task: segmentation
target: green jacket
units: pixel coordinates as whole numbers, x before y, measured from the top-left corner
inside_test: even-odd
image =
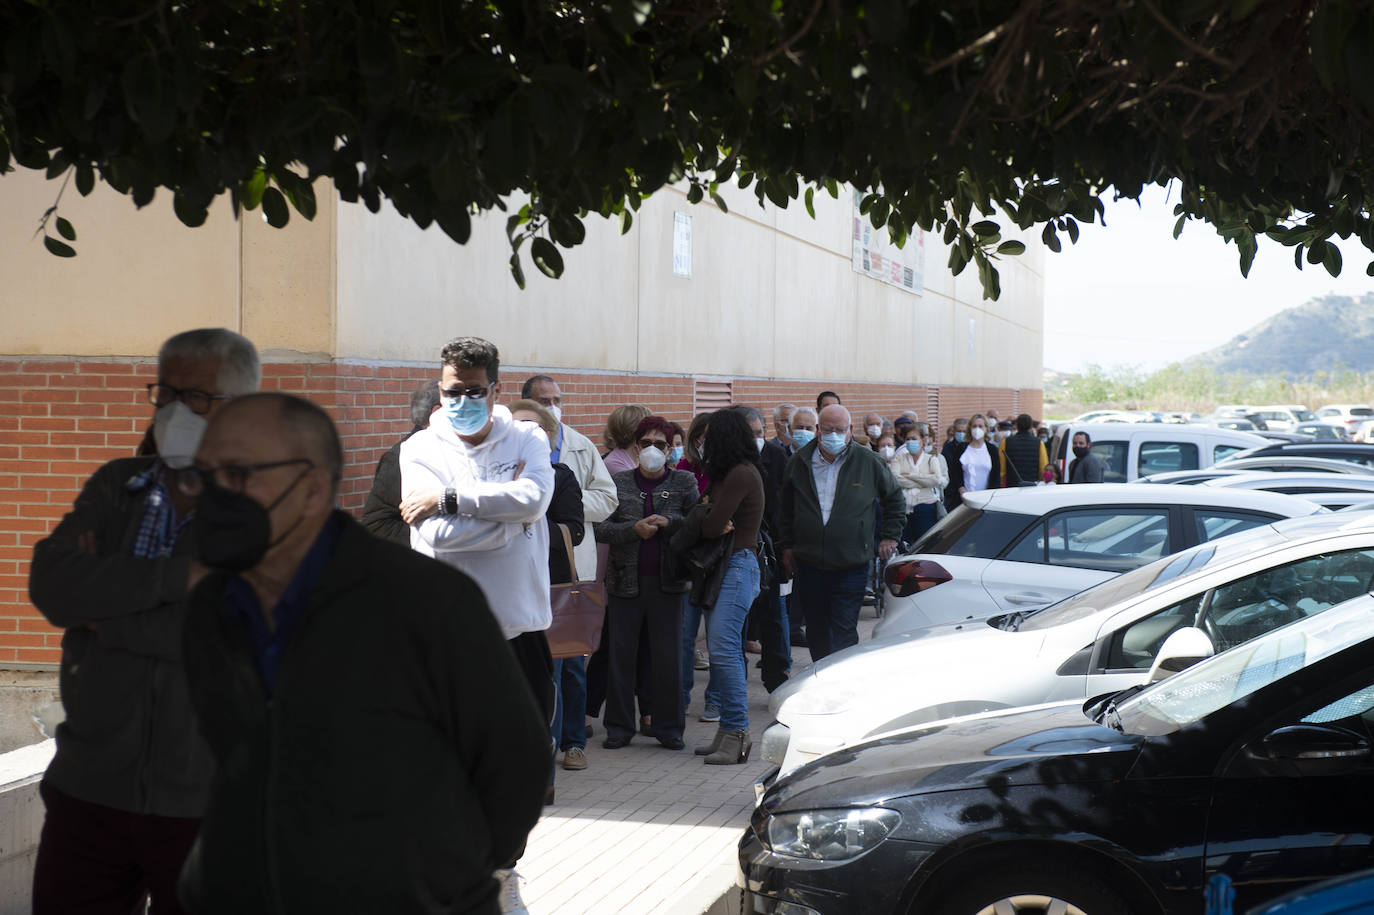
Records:
[[[862,565],[872,560],[876,550],[874,535],[877,528],[875,512],[881,505],[882,519],[880,539],[899,539],[905,520],[906,506],[899,487],[883,459],[867,448],[851,443],[839,472],[834,501],[828,523],[823,523],[811,462],[819,443],[813,441],[793,455],[786,466],[780,492],[779,532],[775,542],[779,550],[792,550],[799,561],[824,569],[844,569]]]

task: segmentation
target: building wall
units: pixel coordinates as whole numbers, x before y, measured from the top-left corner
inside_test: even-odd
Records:
[[[948,252],[928,239],[924,295],[914,296],[859,275],[850,268],[851,202],[817,195],[815,221],[801,209],[760,208],[750,193],[727,189],[728,215],[710,205],[689,207],[680,191],[668,190],[643,203],[629,234],[593,217],[585,246],[566,253],[567,274],[554,282],[527,266],[528,288],[522,293],[509,278],[503,217],[477,219],[471,244],[457,247],[436,229],[420,231],[388,209],[377,215],[336,201],[322,186],[318,218],[273,231],[253,212],[236,221],[222,203],[199,230],[179,225],[165,193],[142,211],[100,185],[88,199],[67,190],[60,209],[78,228],[77,258],[52,258],[31,235],[59,185],[23,171],[0,180],[0,185],[0,473],[0,665],[55,664],[61,639],[27,601],[31,549],[69,508],[85,479],[104,461],[133,453],[152,420],[144,386],[155,378],[155,353],[164,338],[192,326],[228,326],[251,337],[264,355],[264,387],[303,394],[331,411],[348,454],[340,500],[347,510],[361,509],[378,457],[408,430],[407,399],[418,384],[435,380],[442,342],[460,333],[487,336],[503,350],[504,401],[514,400],[525,377],[538,371],[558,378],[568,400],[565,419],[599,442],[605,415],[617,404],[640,401],[685,426],[693,414],[697,380],[730,385],[734,401],[768,409],[778,402],[812,403],[819,389],[835,389],[858,417],[871,409],[891,416],[907,407],[941,423],[994,405],[1005,414],[1040,410],[1042,291],[1040,247],[1003,265],[1003,300],[984,303],[973,270],[955,279],[941,267]],[[693,214],[693,276],[671,275],[673,211]]]

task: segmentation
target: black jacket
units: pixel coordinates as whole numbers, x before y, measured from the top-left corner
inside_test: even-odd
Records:
[[[835,495],[828,523],[823,520],[811,461],[819,446],[814,440],[794,454],[787,464],[781,490],[779,522],[775,543],[778,550],[793,550],[797,560],[821,569],[850,569],[872,561],[875,551],[875,530],[881,517],[880,539],[898,540],[906,515],[904,497],[885,461],[871,449],[851,443],[843,465],[839,468]]]
[[[764,526],[771,534],[777,531],[781,487],[789,454],[774,438],[766,441],[760,455],[759,461],[764,491],[765,503],[763,519]]]
[[[288,913],[313,912],[496,913],[498,886],[491,872],[515,856],[539,816],[551,762],[548,732],[520,669],[479,588],[469,577],[446,565],[374,537],[340,511],[344,529],[282,656],[275,694],[268,699],[247,628],[224,606],[225,573],[209,575],[191,594],[185,632],[186,667],[193,703],[218,765],[208,810],[181,877],[180,893],[189,910],[199,913]]]
[[[373,534],[403,546],[409,546],[411,529],[402,518],[399,507],[402,500],[399,454],[402,443],[422,427],[417,426],[403,439],[391,447],[379,460],[374,477],[374,482],[362,512],[361,523]]]
[[[549,527],[550,545],[549,567],[551,584],[571,582],[571,568],[561,533],[556,525],[561,523],[567,527],[574,546],[581,543],[585,535],[584,513],[581,488],[573,471],[562,463],[553,463],[555,479],[553,495],[545,515]],[[589,580],[595,577],[595,569],[578,570],[583,580]]]
[[[636,482],[634,469],[611,474],[619,496],[617,508],[607,520],[593,524],[596,541],[609,544],[609,558],[605,581],[610,595],[627,599],[639,597],[639,547],[642,539],[633,531],[634,524],[645,517],[643,493]],[[674,561],[669,541],[699,497],[695,476],[688,471],[668,470],[655,489],[652,497],[654,512],[668,519],[669,525],[657,535],[660,543],[660,570],[646,570],[647,575],[660,574],[660,589],[666,593],[686,593],[691,586]]]
[[[959,488],[965,485],[963,470],[960,459],[969,445],[965,442],[948,442],[941,453],[945,456],[949,473],[950,482],[946,489],[946,507],[951,510],[962,504],[962,496],[959,492]],[[992,465],[986,489],[995,489],[1003,486],[998,447],[986,444]]]

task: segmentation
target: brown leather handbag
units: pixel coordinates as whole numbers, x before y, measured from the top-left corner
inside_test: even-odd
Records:
[[[552,657],[558,659],[584,656],[593,653],[599,645],[607,607],[607,594],[602,574],[606,547],[598,543],[598,566],[595,580],[579,580],[570,532],[566,525],[558,524],[566,550],[573,582],[551,585],[552,622],[546,634]]]

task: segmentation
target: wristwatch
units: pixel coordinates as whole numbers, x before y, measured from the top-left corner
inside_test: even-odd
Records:
[[[456,515],[458,511],[458,500],[455,487],[448,487],[444,491],[441,507],[442,514]]]

